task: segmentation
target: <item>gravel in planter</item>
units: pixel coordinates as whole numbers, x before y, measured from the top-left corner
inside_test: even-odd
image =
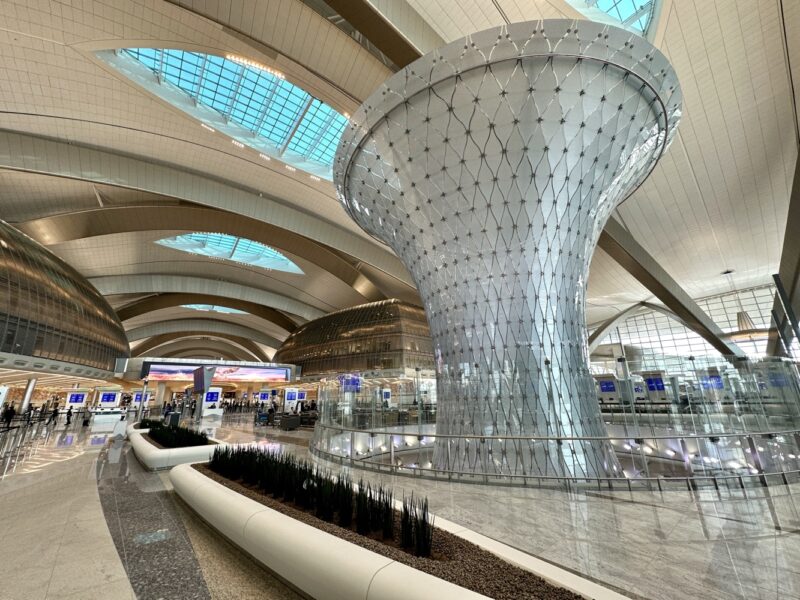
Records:
[[[204,475],[232,490],[283,514],[352,543],[442,579],[497,600],[580,600],[581,596],[564,589],[553,586],[534,574],[515,566],[463,539],[437,528],[433,537],[432,558],[420,558],[402,549],[395,540],[382,540],[379,532],[366,537],[352,530],[323,520],[291,503],[284,502],[263,494],[254,486],[250,486],[222,477],[203,464],[192,465]],[[400,531],[399,513],[395,510],[395,530]]]

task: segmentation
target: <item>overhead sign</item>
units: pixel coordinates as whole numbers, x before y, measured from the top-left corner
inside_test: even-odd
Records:
[[[213,376],[213,383],[262,382],[288,382],[291,378],[291,371],[290,367],[266,366],[262,367],[240,366],[232,364],[212,365],[216,370]],[[203,364],[156,362],[145,361],[142,366],[141,378],[146,378],[152,381],[194,382],[193,374]]]

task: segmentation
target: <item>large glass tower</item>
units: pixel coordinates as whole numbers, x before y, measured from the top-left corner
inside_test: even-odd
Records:
[[[584,313],[587,273],[599,234],[612,211],[647,177],[674,135],[680,117],[681,96],[676,76],[666,58],[641,37],[618,28],[586,21],[560,20],[514,24],[477,33],[426,55],[386,81],[357,111],[343,136],[334,165],[334,179],[347,210],[360,226],[393,248],[414,276],[430,323],[437,363],[439,407],[434,467],[459,472],[568,477],[621,477],[621,470],[608,443],[589,372]]]

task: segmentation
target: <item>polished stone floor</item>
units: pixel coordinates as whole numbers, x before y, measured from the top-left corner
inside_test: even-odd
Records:
[[[576,492],[536,488],[489,487],[424,480],[353,470],[352,478],[392,485],[396,495],[411,494],[428,496],[433,513],[633,596],[658,600],[682,598],[715,599],[800,599],[800,484],[734,492],[690,491]],[[218,438],[241,443],[253,438],[253,425],[241,419],[228,421],[214,432]],[[278,446],[307,458],[310,432],[298,431]]]
[[[57,598],[144,598],[258,598],[293,599],[297,596],[201,522],[171,491],[167,475],[146,473],[130,453],[126,442],[109,440],[109,433],[60,426],[33,428],[18,445],[0,443],[3,470],[0,492],[0,595],[0,599]],[[391,485],[398,494],[427,495],[434,513],[636,597],[656,599],[800,599],[800,484],[721,494],[713,492],[567,492],[547,489],[495,488],[388,476],[354,469],[353,477]],[[223,423],[203,423],[215,438],[229,442],[255,443],[308,457],[309,431],[288,432],[253,426],[250,415],[233,416]]]
[[[242,598],[272,600],[300,600],[298,595],[209,528],[172,492],[167,473],[147,473],[135,459],[126,441],[112,439],[109,431],[64,425],[63,421],[55,426],[36,425],[25,429],[0,434],[0,460],[3,466],[0,496],[0,600],[91,599],[119,600],[230,600]]]

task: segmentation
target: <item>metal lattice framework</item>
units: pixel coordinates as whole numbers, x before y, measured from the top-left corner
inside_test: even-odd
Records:
[[[480,32],[428,54],[388,80],[358,110],[344,134],[334,165],[334,179],[348,212],[361,227],[390,245],[409,269],[420,291],[431,327],[438,372],[437,434],[457,436],[437,438],[434,467],[454,471],[582,477],[619,475],[619,466],[608,443],[589,374],[584,312],[588,267],[601,230],[614,208],[646,178],[671,140],[680,117],[681,96],[675,74],[665,57],[642,38],[621,29],[592,22],[559,20],[522,23]]]

